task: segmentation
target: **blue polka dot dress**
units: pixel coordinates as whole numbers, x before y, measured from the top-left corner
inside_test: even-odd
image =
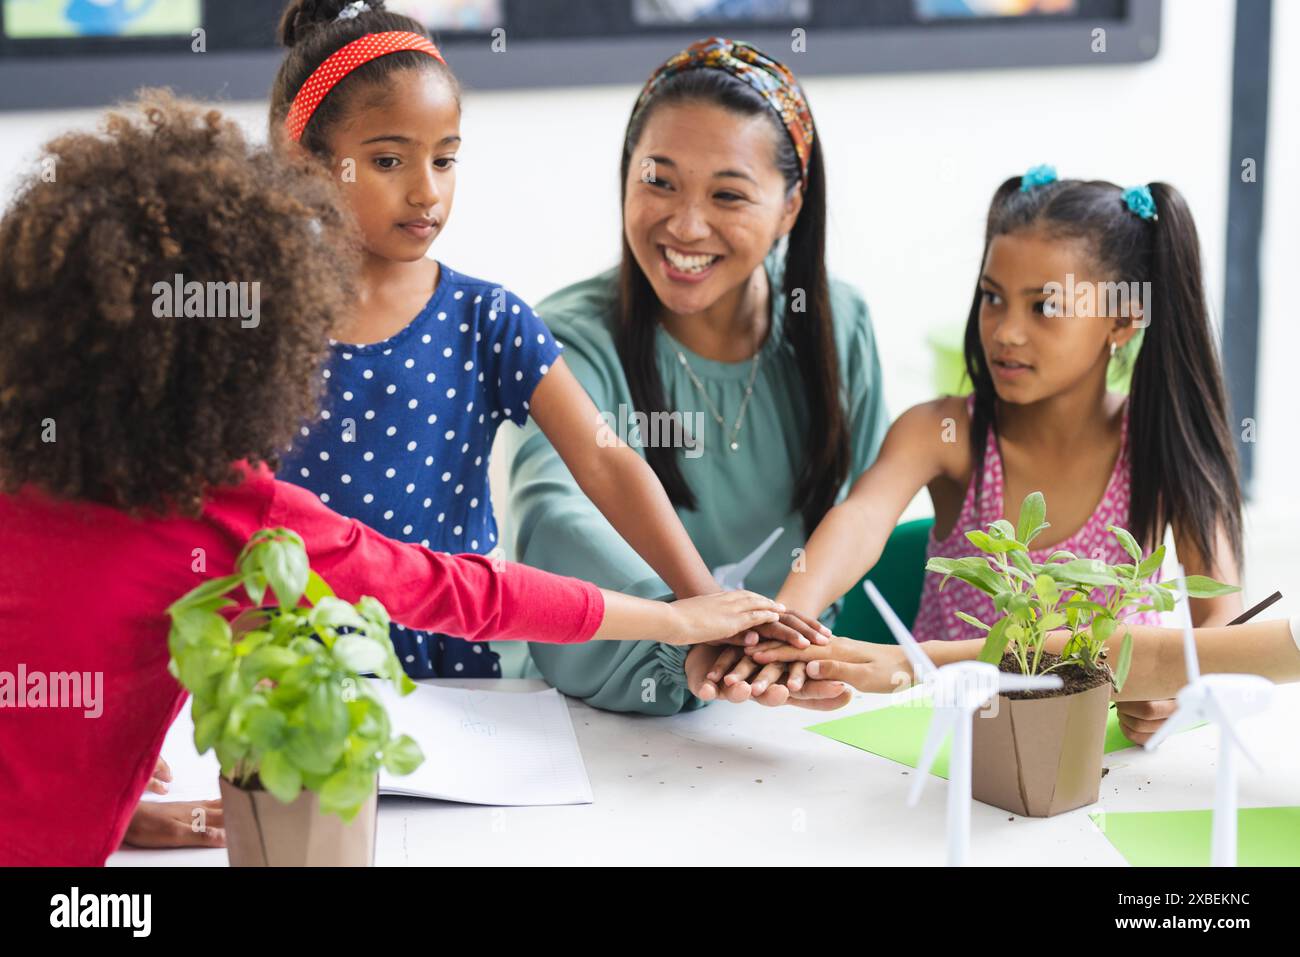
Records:
[[[284,457],[278,477],[314,491],[335,511],[359,520],[391,538],[450,553],[489,553],[499,545],[488,479],[489,454],[498,428],[506,419],[524,425],[534,389],[562,351],[534,310],[500,286],[461,275],[441,264],[439,282],[424,310],[407,326],[388,340],[363,346],[331,342],[331,356],[323,372],[328,392],[318,421],[304,426],[292,451]],[[398,655],[411,677],[499,677],[498,655],[485,644],[394,626],[391,634]]]

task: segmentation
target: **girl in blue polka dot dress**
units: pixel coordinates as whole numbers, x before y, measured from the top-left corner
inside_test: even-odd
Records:
[[[498,284],[471,278],[425,256],[453,207],[460,116],[459,85],[417,22],[385,11],[382,3],[295,0],[285,10],[279,39],[289,50],[272,91],[271,130],[291,150],[300,147],[337,168],[346,201],[360,227],[362,262],[355,315],[336,335],[323,374],[326,394],[319,421],[303,426],[299,442],[282,461],[280,477],[313,490],[332,508],[393,538],[452,553],[489,553],[499,545],[488,480],[489,453],[498,427],[507,420],[522,426],[530,415],[555,446],[583,490],[680,598],[718,591],[653,472],[641,456],[613,437],[587,394],[565,365],[559,346],[532,308]],[[492,677],[500,675],[498,656],[483,644],[395,627],[392,638],[408,672],[415,677]],[[829,634],[815,621],[789,612],[756,632],[804,646]]]

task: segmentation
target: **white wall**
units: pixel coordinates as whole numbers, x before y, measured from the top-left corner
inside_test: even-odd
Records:
[[[1300,614],[1300,557],[1295,548],[1300,526],[1300,497],[1295,490],[1300,471],[1300,328],[1296,318],[1295,296],[1291,284],[1300,266],[1300,60],[1300,3],[1274,2],[1271,68],[1269,147],[1263,167],[1266,209],[1261,267],[1263,278],[1258,406],[1260,419],[1255,464],[1255,504],[1248,512],[1248,563],[1254,558],[1246,591],[1258,600],[1278,588],[1288,595],[1277,607],[1284,614]]]
[[[887,398],[894,413],[931,395],[928,332],[962,324],[972,291],[988,199],[999,181],[1038,162],[1053,162],[1064,176],[1095,176],[1129,184],[1162,178],[1186,194],[1200,226],[1212,303],[1222,302],[1234,4],[1232,0],[1166,1],[1161,51],[1153,61],[1132,65],[807,79],[806,86],[826,148],[832,205],[830,257],[833,270],[861,286],[872,306],[886,371]],[[617,166],[624,124],[637,89],[631,86],[467,94],[456,212],[434,252],[464,272],[502,281],[531,301],[613,263],[618,247]],[[1300,251],[1295,215],[1300,209],[1300,66],[1295,62],[1300,16],[1296,3],[1276,3],[1272,143],[1264,170],[1268,198],[1258,503],[1270,516],[1280,514],[1300,461],[1293,377],[1300,341],[1283,277],[1294,272]],[[60,129],[92,123],[98,110],[61,113],[0,115],[0,195],[7,195],[13,177],[35,161],[39,144]],[[264,124],[264,105],[234,105],[229,111],[257,132]],[[808,56],[815,56],[817,36],[811,35]],[[1279,522],[1260,523],[1271,534]]]

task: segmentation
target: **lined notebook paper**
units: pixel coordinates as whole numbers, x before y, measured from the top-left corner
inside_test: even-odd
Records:
[[[514,693],[419,685],[409,696],[399,697],[389,684],[376,682],[376,690],[388,709],[395,734],[407,733],[419,743],[426,761],[410,775],[396,777],[380,772],[380,793],[488,805],[519,806],[579,804],[593,803],[592,791],[565,700],[556,690]]]

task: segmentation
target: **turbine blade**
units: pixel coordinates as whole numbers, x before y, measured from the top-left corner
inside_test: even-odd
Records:
[[[864,590],[875,606],[911,664],[918,682],[926,676],[938,670],[874,584],[869,579],[863,582]]]
[[[1262,767],[1259,762],[1246,747],[1236,732],[1231,717],[1211,689],[1207,689],[1206,696],[1206,703],[1207,707],[1228,743],[1246,757],[1257,770],[1262,771]]]
[[[936,708],[931,719],[916,770],[918,775],[912,786],[908,799],[908,804],[913,807],[918,801],[931,768],[943,744],[953,729],[955,722],[961,715],[953,709],[943,708]]]
[[[1179,707],[1157,730],[1151,738],[1145,743],[1144,748],[1149,751],[1154,750],[1170,736],[1188,727],[1197,722],[1198,716],[1185,708]]]
[[[738,573],[738,577],[742,580],[754,569],[774,543],[784,531],[784,527],[779,527],[772,532],[756,549],[736,564],[735,572]]]

